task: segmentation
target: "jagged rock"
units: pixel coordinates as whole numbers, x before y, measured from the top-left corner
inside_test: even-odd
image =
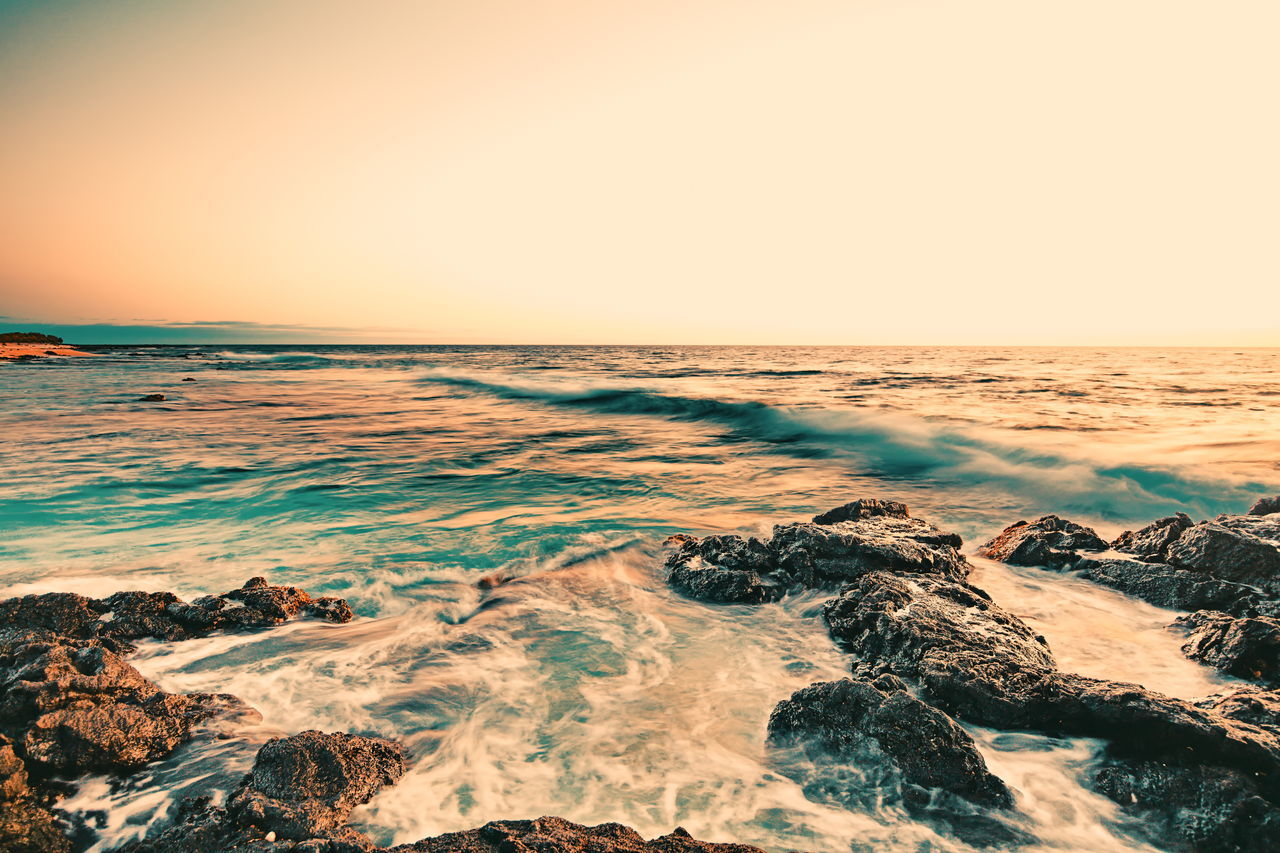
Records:
[[[167,754],[188,737],[193,725],[216,716],[251,713],[234,697],[223,694],[166,694],[115,653],[92,640],[60,638],[9,629],[0,639],[0,729],[18,744],[26,761],[35,763],[45,772],[77,773],[130,770]]]
[[[674,589],[691,598],[722,603],[746,603],[755,604],[779,599],[786,590],[786,580],[779,575],[773,556],[767,546],[758,539],[731,535],[715,535],[699,539],[687,536],[672,537],[668,542],[679,546],[667,559],[668,582]]]
[[[1219,767],[1190,765],[1162,760],[1121,761],[1102,769],[1096,776],[1095,787],[1126,810],[1143,817],[1149,839],[1161,844],[1173,839],[1181,848],[1198,853],[1232,853],[1280,849],[1280,810],[1267,798],[1265,789],[1252,774]]]
[[[245,782],[229,800],[228,811],[235,820],[255,826],[282,839],[303,840],[344,826],[352,809],[368,801],[382,788],[399,780],[405,772],[406,763],[402,748],[392,741],[340,733],[326,734],[312,730],[288,737],[272,739],[259,750],[252,770]]]
[[[1195,754],[1205,762],[1250,771],[1280,771],[1280,736],[1134,685],[1058,672],[1046,643],[1027,626],[972,587],[931,577],[866,575],[827,604],[824,614],[833,637],[861,658],[854,672],[867,676],[885,672],[918,679],[928,695],[941,710],[976,723],[998,727],[1109,738],[1133,754]]]
[[[1272,544],[1280,546],[1280,513],[1274,513],[1262,516],[1246,515],[1221,515],[1214,519],[1214,522],[1229,529],[1249,534]]]
[[[0,600],[0,624],[46,630],[66,637],[97,638],[116,650],[127,651],[135,639],[183,640],[203,636],[218,630],[229,631],[274,626],[303,614],[342,624],[354,618],[348,603],[333,597],[314,598],[296,587],[269,585],[264,578],[254,577],[241,588],[216,596],[206,596],[188,604],[169,592],[154,593],[137,591],[118,592],[104,599],[93,599],[70,593],[50,593]]]
[[[966,577],[971,567],[957,549],[962,543],[957,534],[944,532],[923,520],[886,515],[877,515],[858,520],[826,525],[799,523],[776,526],[768,545],[780,569],[806,587],[824,587],[846,582],[868,572],[884,570],[912,573],[935,574],[957,579]]]
[[[223,807],[213,807],[207,799],[186,801],[174,823],[157,836],[124,847],[127,852],[192,853],[198,851],[285,850],[341,853],[374,849],[369,839],[346,823],[352,808],[367,802],[385,786],[399,781],[407,767],[401,746],[391,741],[349,734],[306,731],[290,737],[271,739],[259,750],[252,769]]]
[[[1182,647],[1183,652],[1192,659],[1202,661],[1223,671],[1241,678],[1274,682],[1280,679],[1280,621],[1264,617],[1238,618],[1225,613],[1209,610],[1202,610],[1180,619],[1176,622],[1190,630],[1188,640]]]
[[[1164,562],[1169,545],[1180,537],[1184,531],[1193,526],[1191,518],[1184,513],[1179,512],[1174,515],[1160,519],[1136,531],[1126,531],[1113,541],[1112,546],[1115,550],[1132,554],[1147,562]]]
[[[869,681],[845,679],[815,684],[801,690],[776,706],[768,722],[769,740],[776,745],[802,744],[811,759],[820,763],[829,760],[857,762],[865,759],[868,739],[898,768],[906,785],[902,797],[919,805],[929,802],[929,794],[915,789],[940,789],[985,807],[1008,808],[1014,800],[1007,786],[990,772],[970,737],[952,719],[889,682],[882,687]]]
[[[8,853],[70,853],[72,845],[42,796],[30,787],[24,762],[18,755],[11,740],[0,735],[0,848]]]
[[[590,827],[573,823],[557,817],[543,817],[535,820],[493,821],[477,829],[447,834],[390,849],[387,853],[765,853],[758,848],[742,844],[704,842],[695,839],[680,827],[670,834],[648,841],[628,827],[615,823],[608,823]]]
[[[1251,587],[1218,579],[1203,573],[1178,568],[1162,563],[1145,562],[1138,559],[1083,556],[1063,568],[1078,572],[1080,577],[1118,590],[1155,605],[1183,610],[1215,609],[1240,614],[1252,611],[1258,605],[1258,596]]]
[[[1198,707],[1209,709],[1229,718],[1261,727],[1280,733],[1280,692],[1251,686],[1237,688],[1225,693],[1209,697],[1196,703]]]
[[[977,552],[985,557],[1014,565],[1060,568],[1075,561],[1077,551],[1105,551],[1110,546],[1091,529],[1053,515],[1046,515],[1033,522],[1019,521],[1007,528],[1000,534],[980,547]]]
[[[1168,561],[1174,565],[1205,572],[1222,579],[1259,586],[1271,594],[1280,594],[1280,550],[1273,544],[1255,535],[1214,522],[1208,522],[1192,526],[1168,547]]]
[[[910,517],[908,507],[903,503],[872,498],[865,498],[855,500],[820,514],[813,517],[812,524],[827,525],[843,522],[858,521],[869,518],[886,516],[903,519]]]
[[[1253,516],[1262,516],[1274,513],[1280,513],[1280,496],[1274,496],[1259,498],[1248,511],[1248,515]]]

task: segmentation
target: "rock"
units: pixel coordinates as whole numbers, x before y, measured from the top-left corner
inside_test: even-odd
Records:
[[[1214,521],[1218,524],[1229,529],[1246,533],[1275,545],[1280,545],[1280,513],[1273,513],[1268,515],[1258,516],[1249,515],[1237,516],[1220,515]]]
[[[979,548],[977,553],[988,558],[1014,565],[1060,568],[1075,561],[1077,551],[1105,551],[1110,546],[1091,529],[1063,519],[1055,515],[1046,515],[1033,522],[1019,521]]]
[[[1258,604],[1258,596],[1251,587],[1218,579],[1203,573],[1178,568],[1162,563],[1145,562],[1138,559],[1083,557],[1065,567],[1079,573],[1080,577],[1115,589],[1158,606],[1187,610],[1215,609],[1241,614],[1251,611]]]
[[[9,629],[0,639],[0,729],[18,745],[25,760],[47,773],[79,774],[92,771],[128,771],[167,754],[189,737],[193,725],[217,716],[251,713],[237,698],[222,694],[170,694],[162,691],[114,652],[91,640],[61,638]]]
[[[1273,682],[1280,680],[1280,621],[1266,617],[1238,618],[1225,613],[1209,610],[1202,610],[1176,620],[1178,624],[1190,629],[1188,640],[1181,648],[1190,659],[1201,661],[1240,678]]]
[[[1196,703],[1198,707],[1209,709],[1229,718],[1261,727],[1280,733],[1280,692],[1251,686],[1246,686],[1233,689],[1225,693],[1209,697]]]
[[[941,575],[956,579],[967,577],[971,567],[958,550],[962,542],[956,534],[944,532],[922,520],[880,514],[859,520],[826,525],[799,523],[776,526],[768,546],[781,570],[805,587],[827,587],[850,581],[867,572],[886,570],[900,572]]]
[[[869,518],[886,516],[903,519],[909,518],[909,509],[904,503],[871,498],[858,499],[813,517],[812,524],[827,525],[843,522],[860,521]]]
[[[717,535],[702,538],[682,537],[675,542],[679,547],[666,559],[667,581],[675,589],[688,597],[710,602],[755,604],[779,599],[786,590],[786,579],[779,574],[771,552],[760,540],[733,535]]]
[[[1111,547],[1116,550],[1132,554],[1147,562],[1165,562],[1169,545],[1181,536],[1183,532],[1193,526],[1192,520],[1184,513],[1176,513],[1175,515],[1160,519],[1137,531],[1126,531],[1113,541]]]
[[[387,853],[765,853],[758,848],[740,844],[703,842],[693,838],[681,827],[666,835],[647,842],[634,830],[615,822],[589,827],[573,823],[557,817],[544,817],[533,820],[495,821],[473,830],[451,833],[390,849]]]
[[[156,393],[147,394],[139,398],[139,401],[146,402],[156,402],[165,401],[166,397],[164,394]]]
[[[341,733],[327,734],[316,731],[306,731],[289,737],[272,739],[259,750],[249,777],[228,801],[228,812],[235,821],[253,826],[287,840],[303,840],[343,828],[352,809],[367,802],[382,788],[399,780],[407,769],[402,747],[391,741]]]
[[[1126,761],[1121,759],[1097,773],[1094,787],[1119,804],[1122,808],[1143,817],[1149,839],[1159,843],[1174,840],[1182,847],[1202,853],[1231,853],[1280,849],[1280,809],[1266,797],[1258,780],[1250,774],[1224,768],[1148,760]]]
[[[869,681],[845,679],[834,682],[818,683],[797,692],[774,708],[768,724],[769,740],[776,746],[802,745],[810,759],[820,764],[830,760],[858,763],[866,760],[868,740],[898,768],[906,788],[900,796],[920,806],[930,801],[929,793],[916,789],[940,789],[987,808],[1009,808],[1014,800],[1007,786],[990,772],[970,737],[951,718],[889,683],[883,689]]]
[[[1248,511],[1248,515],[1253,516],[1262,516],[1274,513],[1280,513],[1280,495],[1276,496],[1259,498]]]
[[[155,593],[135,591],[120,592],[99,600],[68,593],[50,593],[0,600],[0,625],[14,625],[45,630],[67,637],[100,639],[106,647],[127,652],[133,640],[148,638],[173,641],[201,637],[217,631],[233,631],[274,626],[303,614],[337,623],[346,623],[354,617],[348,604],[341,599],[329,597],[315,598],[295,587],[269,585],[264,579],[256,576],[239,589],[187,603],[168,592]]]
[[[196,380],[195,378],[191,377],[185,377],[180,381],[185,382],[195,382]]]
[[[30,787],[24,762],[18,755],[13,742],[7,738],[0,736],[0,848],[8,853],[70,853],[72,846],[55,816],[47,807],[47,799]]]
[[[1272,594],[1280,594],[1280,550],[1273,544],[1255,535],[1228,527],[1216,522],[1205,522],[1186,530],[1168,549],[1168,562],[1173,565],[1208,573],[1219,578],[1260,587]]]
[[[918,680],[938,709],[981,725],[1111,739],[1132,754],[1196,756],[1207,763],[1248,771],[1273,772],[1280,769],[1280,736],[1134,685],[1058,672],[1046,643],[1018,619],[969,586],[934,577],[878,574],[866,575],[827,604],[824,613],[832,636],[861,658],[854,671],[862,676],[887,672]]]

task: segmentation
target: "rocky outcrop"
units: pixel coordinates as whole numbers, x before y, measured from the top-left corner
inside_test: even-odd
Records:
[[[1176,513],[1175,515],[1160,519],[1136,531],[1124,531],[1111,545],[1115,550],[1131,554],[1146,562],[1162,562],[1166,560],[1169,546],[1194,524],[1186,513]]]
[[[1276,545],[1253,534],[1218,523],[1206,522],[1188,529],[1168,547],[1168,562],[1173,565],[1207,573],[1221,579],[1258,586],[1271,595],[1280,594],[1280,551]]]
[[[121,651],[131,650],[133,641],[144,638],[174,641],[201,637],[219,631],[236,631],[274,626],[303,615],[339,623],[349,622],[354,616],[347,602],[333,597],[314,598],[297,587],[271,585],[262,577],[253,577],[240,588],[215,596],[204,596],[188,604],[169,592],[121,591],[101,600],[69,593],[45,593],[0,601],[0,626],[14,626],[45,631],[64,637],[101,640],[108,647]]]
[[[272,586],[257,577],[238,590],[186,604],[170,593],[121,592],[101,600],[71,594],[55,593],[0,600],[0,849],[60,851],[70,847],[50,809],[57,792],[50,780],[90,773],[127,773],[168,754],[192,736],[196,727],[217,719],[257,720],[259,715],[229,694],[174,694],[163,691],[122,658],[141,637],[180,641],[217,631],[270,626],[306,612],[335,622],[351,619],[351,609],[341,599],[314,599],[296,588]]]
[[[768,540],[729,535],[715,535],[702,538],[680,535],[669,538],[668,543],[676,546],[666,561],[668,583],[679,592],[695,599],[725,603],[759,603],[778,599],[791,587],[834,587],[868,572],[887,569],[963,579],[972,568],[958,550],[963,542],[957,534],[944,532],[927,522],[910,517],[905,504],[863,498],[814,517],[814,522],[775,526]]]
[[[1067,567],[1083,578],[1107,586],[1158,606],[1184,610],[1212,609],[1236,613],[1252,612],[1259,602],[1258,593],[1249,586],[1219,579],[1205,573],[1189,571],[1165,564],[1126,558],[1081,556]]]
[[[769,740],[775,746],[799,745],[818,766],[830,761],[865,762],[870,744],[875,752],[885,755],[901,774],[899,797],[910,804],[925,805],[931,800],[931,789],[941,790],[988,808],[1009,808],[1014,798],[1005,784],[990,772],[969,735],[948,716],[911,695],[899,680],[887,675],[874,682],[850,679],[814,684],[797,692],[774,708],[768,724]]]
[[[668,853],[765,853],[758,848],[742,844],[705,842],[697,840],[680,827],[669,834],[647,841],[631,828],[615,823],[608,823],[590,827],[577,824],[555,817],[543,817],[533,820],[495,821],[473,830],[451,833],[390,849],[388,853]]]
[[[1099,551],[1108,549],[1108,544],[1091,529],[1053,515],[1046,515],[1033,522],[1019,521],[1008,527],[998,536],[979,547],[978,552],[981,556],[1015,565],[1060,568],[1074,561],[1079,550]]]
[[[1262,497],[1257,500],[1248,511],[1248,515],[1253,516],[1263,516],[1275,513],[1280,513],[1280,496],[1272,496],[1268,497]]]
[[[1240,618],[1212,610],[1203,610],[1177,620],[1177,624],[1189,629],[1188,641],[1181,648],[1189,658],[1201,661],[1240,678],[1273,682],[1280,681],[1280,621],[1266,617]]]

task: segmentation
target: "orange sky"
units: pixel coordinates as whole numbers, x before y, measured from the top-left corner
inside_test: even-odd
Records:
[[[1280,344],[1280,51],[1280,4],[1266,2],[923,0],[767,3],[733,0],[374,2],[156,2],[0,3],[0,316],[53,323],[219,320],[371,329],[369,339],[494,342]]]

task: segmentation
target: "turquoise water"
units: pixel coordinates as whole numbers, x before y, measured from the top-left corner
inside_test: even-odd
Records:
[[[410,776],[357,814],[379,841],[406,841],[495,819],[553,813],[581,821],[622,820],[651,835],[681,823],[700,837],[756,843],[771,849],[848,850],[850,841],[905,850],[959,847],[888,803],[852,810],[810,801],[770,763],[762,731],[771,706],[800,686],[847,670],[813,616],[820,595],[753,609],[697,605],[672,595],[660,581],[661,540],[671,533],[760,529],[868,494],[896,498],[974,543],[1017,519],[1053,510],[1111,532],[1180,509],[1199,517],[1243,509],[1259,494],[1280,492],[1274,401],[1280,396],[1280,351],[828,348],[516,347],[208,347],[98,348],[98,358],[0,365],[1,585],[6,595],[54,589],[100,594],[127,588],[170,589],[187,596],[228,590],[254,574],[349,599],[360,618],[346,627],[297,622],[278,631],[143,648],[136,665],[168,689],[233,691],[264,712],[264,727],[193,748],[128,783],[94,780],[71,803],[92,816],[101,849],[144,828],[184,792],[233,785],[264,736],[307,728],[374,731],[406,742],[416,761]],[[983,565],[984,582],[1010,609],[1050,626],[1066,619],[1054,648],[1083,671],[1129,666],[1137,643],[1152,663],[1130,676],[1171,693],[1207,693],[1218,682],[1182,657],[1161,626],[1173,616],[1061,578]],[[1084,741],[1013,745],[991,735],[992,756],[1057,782],[1024,785],[1022,804],[1034,830],[1052,849],[1135,849],[1104,804],[1074,785],[1097,746]],[[1089,644],[1072,625],[1114,624],[1114,642]],[[519,579],[486,597],[474,583],[494,571]],[[165,393],[165,403],[138,402],[144,393]]]

